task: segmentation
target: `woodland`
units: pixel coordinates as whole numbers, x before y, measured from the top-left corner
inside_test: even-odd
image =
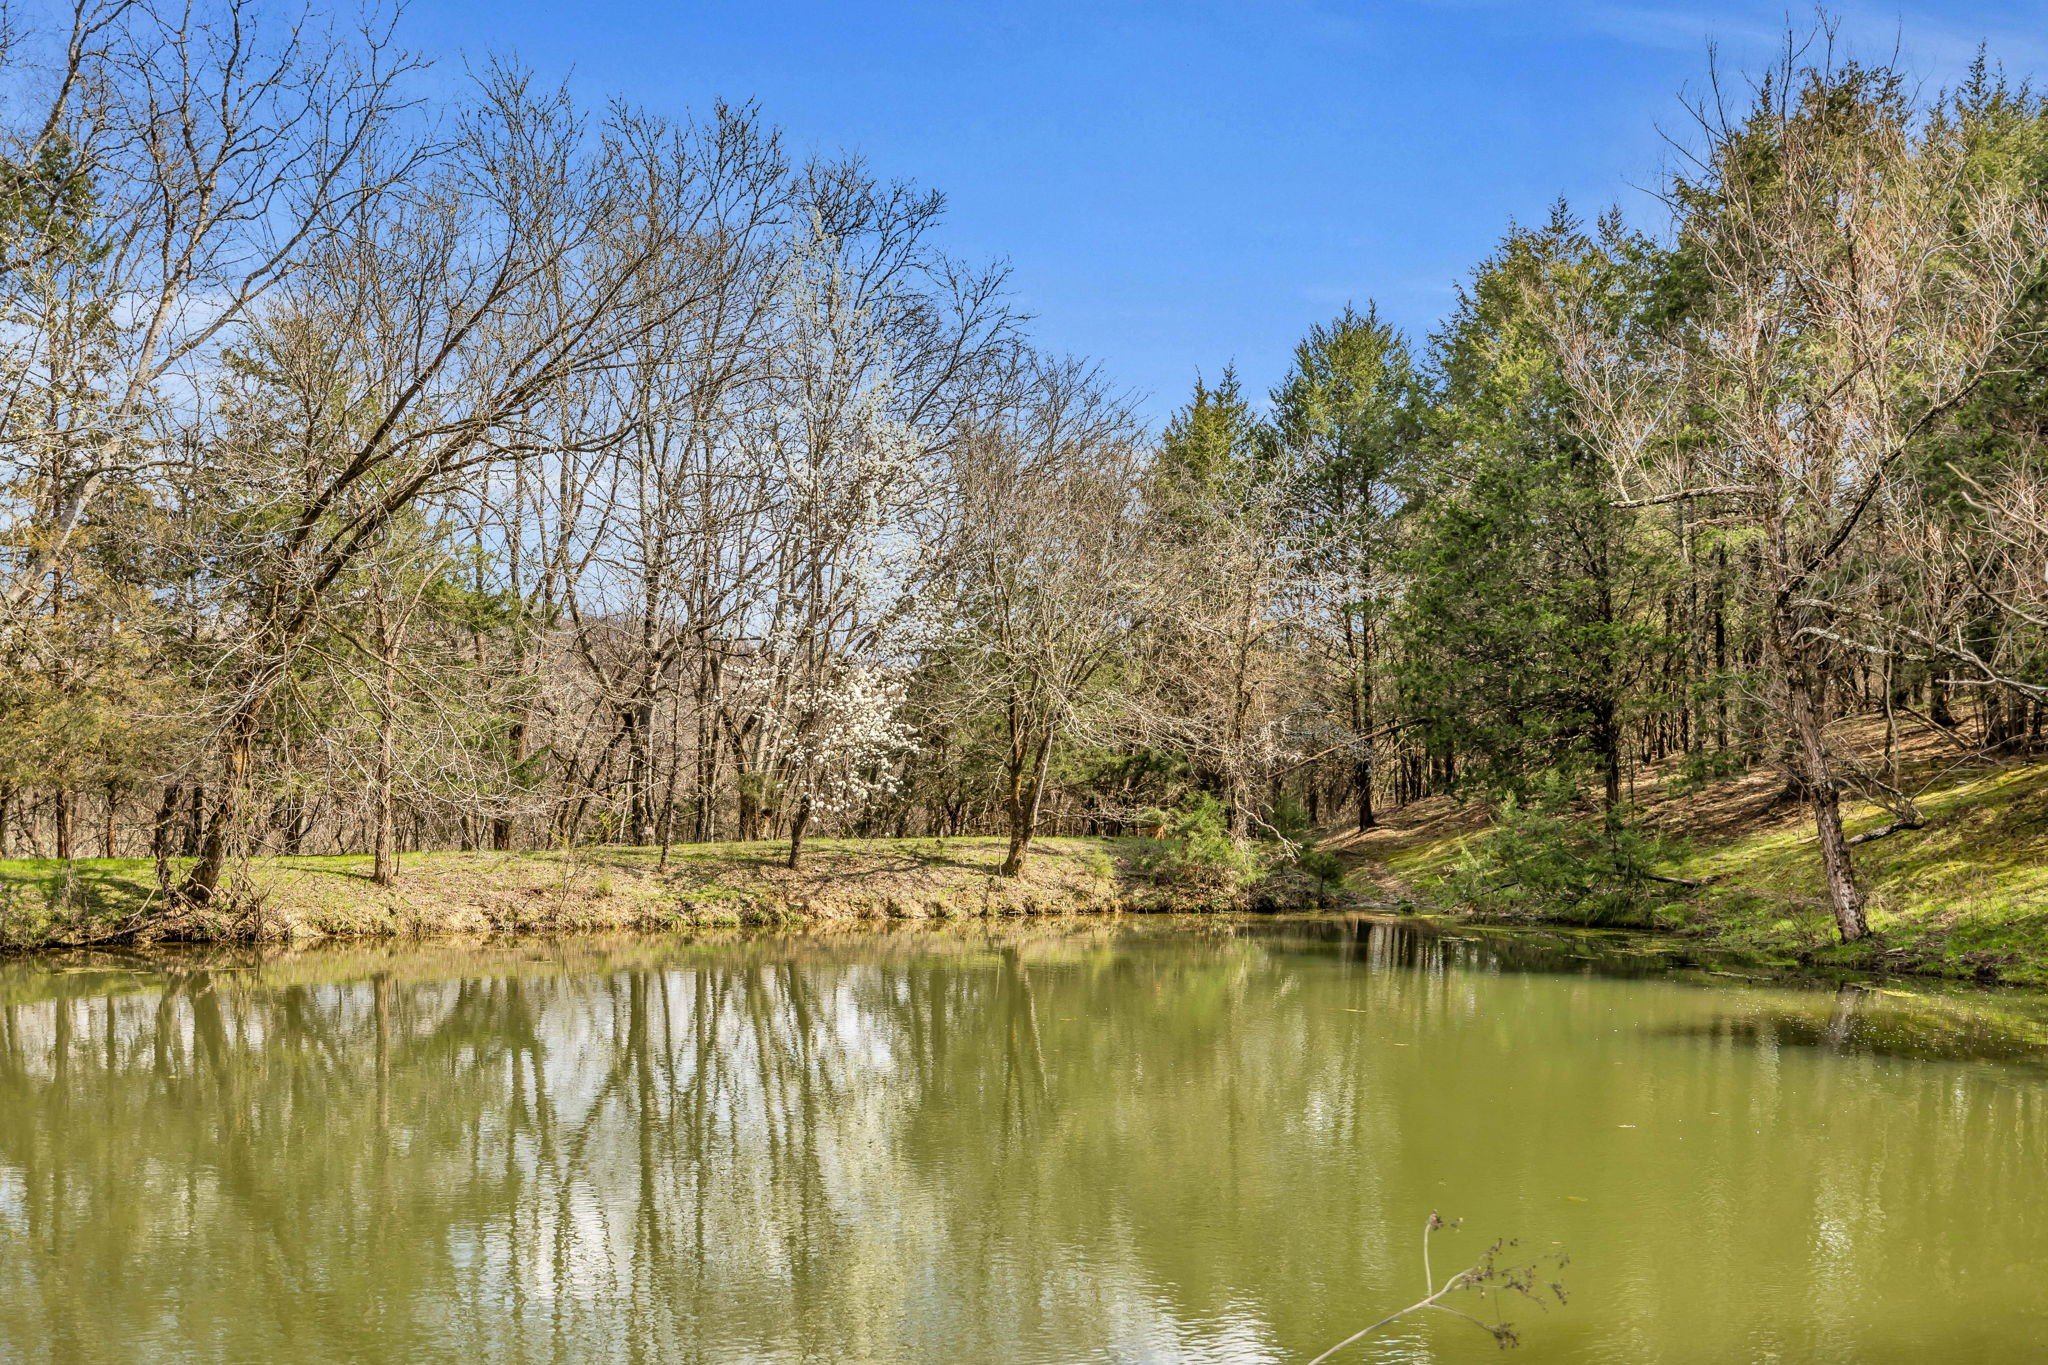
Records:
[[[1555,884],[1579,907],[1673,893],[1638,787],[1768,774],[1812,841],[1839,939],[1870,933],[1860,842],[1923,827],[1917,736],[1945,767],[2023,762],[2043,744],[2048,544],[2048,105],[1986,57],[1951,90],[1841,55],[1831,28],[1793,37],[1769,70],[1711,73],[1674,128],[1657,225],[1560,206],[1505,230],[1429,336],[1405,336],[1364,300],[1305,328],[1279,385],[1249,394],[1223,357],[1162,426],[1100,365],[1039,347],[1002,266],[947,251],[943,196],[843,159],[797,158],[762,108],[718,104],[684,120],[621,104],[587,107],[517,63],[482,64],[431,102],[398,20],[352,28],[245,0],[178,6],[89,0],[7,14],[0,130],[0,859],[150,859],[163,914],[230,896],[236,867],[264,857],[356,853],[389,885],[412,852],[774,842],[791,868],[815,839],[999,837],[1002,876],[1022,872],[1040,835],[1151,836],[1226,860],[1262,846],[1320,869],[1315,840],[1439,796],[1484,813],[1491,884]],[[1883,827],[1852,835],[1848,810],[1880,810]]]

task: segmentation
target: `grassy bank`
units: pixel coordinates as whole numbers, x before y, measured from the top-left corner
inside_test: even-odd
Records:
[[[143,859],[0,860],[0,947],[22,950],[133,938],[208,941],[251,939],[300,942],[320,939],[591,932],[821,920],[932,919],[1063,914],[1115,910],[1154,912],[1252,908],[1310,908],[1323,894],[1313,880],[1285,873],[1217,880],[1190,879],[1149,839],[1047,838],[1037,842],[1022,876],[999,877],[1005,843],[993,838],[819,841],[809,844],[799,870],[784,867],[782,844],[680,845],[664,868],[653,849],[609,848],[517,853],[422,852],[404,857],[396,885],[380,888],[370,878],[370,859],[353,855],[257,858],[238,871],[228,907],[192,913],[165,913],[151,862]]]
[[[288,941],[631,931],[809,921],[933,920],[1087,913],[1317,908],[1332,901],[1470,915],[1459,881],[1491,834],[1479,805],[1438,797],[1392,812],[1376,830],[1326,840],[1347,871],[1334,895],[1294,869],[1193,878],[1171,848],[1147,839],[1041,839],[1022,877],[1000,878],[1001,839],[817,840],[796,872],[783,867],[780,844],[681,845],[664,869],[652,849],[612,848],[508,854],[440,852],[405,856],[396,886],[376,887],[366,857],[262,857],[239,870],[232,907],[194,914],[164,915],[148,860],[0,860],[0,950],[144,939]],[[1653,770],[1634,794],[1663,843],[1659,882],[1620,923],[1687,935],[1764,967],[1836,968],[2048,985],[2048,762],[1957,762],[1928,734],[1910,739],[1905,770],[1927,823],[1855,847],[1875,936],[1855,946],[1836,943],[1811,826],[1802,807],[1781,801],[1779,777],[1765,770],[1699,787]],[[1516,912],[1531,919],[1586,923],[1576,907],[1526,904]],[[1873,806],[1850,811],[1851,834],[1876,832],[1891,818]]]
[[[1959,760],[1931,735],[1909,736],[1904,774],[1927,820],[1922,828],[1891,833],[1853,849],[1860,880],[1868,893],[1873,937],[1855,945],[1838,944],[1827,906],[1814,830],[1803,806],[1781,801],[1781,777],[1765,770],[1691,790],[1673,773],[1651,773],[1635,793],[1649,823],[1666,842],[1657,872],[1698,886],[1657,885],[1632,924],[1693,935],[1766,965],[1836,968],[2048,985],[2048,762]],[[1350,886],[1377,899],[1454,912],[1457,876],[1490,837],[1484,815],[1474,804],[1434,798],[1397,812],[1378,830],[1335,838],[1327,844],[1348,865]],[[1872,834],[1892,822],[1881,809],[1859,804],[1849,810],[1849,834]],[[1572,919],[1572,910],[1530,908],[1532,916]],[[1867,729],[1852,738],[1874,744],[1878,736]]]

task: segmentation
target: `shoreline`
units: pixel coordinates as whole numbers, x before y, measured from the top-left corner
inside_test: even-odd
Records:
[[[675,846],[664,868],[655,849],[618,847],[522,852],[434,852],[405,855],[393,886],[376,886],[362,854],[253,858],[240,871],[227,906],[151,916],[160,894],[148,859],[0,860],[0,953],[21,954],[122,944],[320,942],[661,932],[687,928],[769,926],[835,921],[919,921],[1333,908],[1322,885],[1289,869],[1270,870],[1249,882],[1192,884],[1161,875],[1153,840],[1049,836],[1036,842],[1022,874],[1010,879],[996,874],[1007,844],[1000,836],[943,839],[821,840],[807,846],[800,869],[783,867],[786,845],[766,842]]]
[[[2022,759],[1928,777],[1919,798],[1924,826],[1887,830],[1891,815],[1866,803],[1845,810],[1867,907],[1873,933],[1856,943],[1842,944],[1835,931],[1811,822],[1801,807],[1776,800],[1777,774],[1764,769],[1694,791],[1645,791],[1643,827],[1665,842],[1651,868],[1664,881],[1639,889],[1639,904],[1629,915],[1601,918],[1529,899],[1503,910],[1478,910],[1455,900],[1471,860],[1492,833],[1479,805],[1436,796],[1393,812],[1374,830],[1332,836],[1324,845],[1346,865],[1348,889],[1393,898],[1408,908],[1471,922],[1642,930],[1677,937],[1770,971],[1935,979],[2017,987],[2048,987],[2048,763]]]
[[[1684,845],[1666,870],[1706,883],[1670,893],[1639,916],[1594,923],[1564,907],[1529,904],[1503,914],[1450,901],[1454,869],[1486,829],[1474,810],[1437,797],[1394,813],[1376,830],[1323,839],[1345,868],[1344,882],[1329,888],[1288,867],[1260,875],[1190,885],[1163,872],[1158,842],[1139,838],[1049,837],[1037,841],[1022,876],[996,876],[1006,843],[999,837],[814,841],[796,872],[782,866],[786,845],[766,842],[674,846],[666,869],[653,848],[605,847],[517,852],[407,853],[394,886],[377,887],[362,854],[259,857],[242,866],[228,907],[150,919],[157,888],[149,859],[0,860],[0,957],[167,944],[290,946],[473,939],[505,940],[831,923],[929,922],[1167,914],[1367,912],[1422,919],[1441,927],[1629,930],[1652,935],[1745,971],[1776,978],[1912,978],[2027,988],[2048,986],[2048,903],[2026,902],[2020,871],[2048,878],[2048,837],[2023,853],[1956,818],[1954,806],[1986,804],[1982,781],[1929,801],[1930,826],[1866,846],[1876,933],[1856,945],[1836,943],[1817,889],[1818,859],[1801,842],[1796,813],[1710,831]],[[1953,880],[1915,876],[1933,843],[1966,867],[2005,867],[1994,898],[2018,911],[1992,914],[1952,897]],[[2048,764],[1997,775],[1986,823],[1995,831],[2048,797]]]

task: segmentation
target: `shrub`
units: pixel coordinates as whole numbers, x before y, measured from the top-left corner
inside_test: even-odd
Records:
[[[1667,841],[1623,815],[1612,827],[1598,816],[1574,809],[1574,792],[1560,782],[1538,791],[1527,803],[1509,798],[1498,808],[1492,829],[1475,841],[1441,889],[1447,897],[1491,914],[1563,917],[1591,925],[1649,922],[1669,897],[1669,885],[1653,876],[1654,865],[1672,852]]]
[[[1343,882],[1345,874],[1341,861],[1331,852],[1306,846],[1299,854],[1296,861],[1298,867],[1305,873],[1326,887],[1333,887]]]
[[[1140,866],[1157,881],[1184,888],[1237,891],[1253,868],[1250,860],[1229,833],[1224,808],[1215,797],[1202,793],[1177,810],[1147,812],[1145,822],[1162,832],[1140,859]]]

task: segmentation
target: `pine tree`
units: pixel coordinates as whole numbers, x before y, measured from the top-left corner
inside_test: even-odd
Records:
[[[1274,392],[1272,438],[1290,490],[1290,530],[1301,542],[1307,595],[1337,657],[1341,696],[1339,705],[1353,761],[1351,775],[1359,831],[1374,825],[1373,787],[1380,635],[1392,588],[1396,520],[1402,500],[1399,485],[1419,429],[1422,387],[1405,339],[1369,306],[1363,315],[1348,307],[1331,323],[1314,327],[1296,348],[1293,367]]]
[[[1438,393],[1430,416],[1429,459],[1415,474],[1418,502],[1401,613],[1405,701],[1434,750],[1456,753],[1474,782],[1493,796],[1523,801],[1588,767],[1599,777],[1603,821],[1615,829],[1623,809],[1624,728],[1636,689],[1662,643],[1648,610],[1663,590],[1663,569],[1628,512],[1614,505],[1607,469],[1575,432],[1570,398],[1543,301],[1566,277],[1595,275],[1623,294],[1640,293],[1646,282],[1625,254],[1590,236],[1561,207],[1541,229],[1513,231],[1463,291],[1451,321],[1433,341]]]

